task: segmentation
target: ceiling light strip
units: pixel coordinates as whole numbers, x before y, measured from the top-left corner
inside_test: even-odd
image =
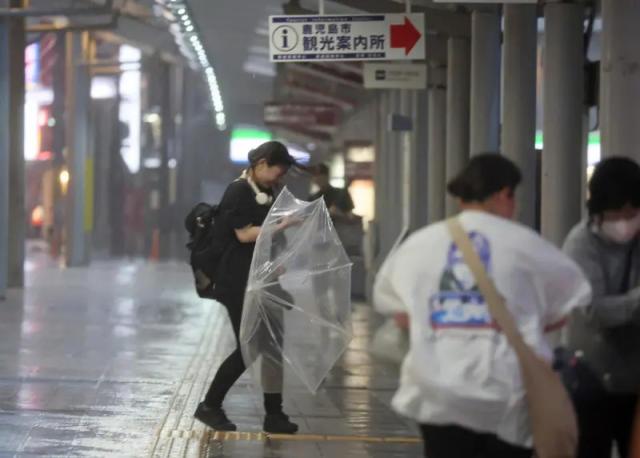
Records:
[[[202,69],[209,91],[214,113],[214,119],[218,130],[226,130],[226,118],[222,96],[215,72],[203,43],[202,36],[197,25],[190,7],[185,0],[154,0],[164,8],[163,16],[171,22],[170,30],[173,35],[177,44],[183,55],[187,58],[194,69]]]

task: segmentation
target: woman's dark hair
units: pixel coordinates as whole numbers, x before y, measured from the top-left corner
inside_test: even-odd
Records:
[[[464,202],[482,202],[492,195],[506,188],[513,190],[520,184],[522,177],[520,170],[512,161],[496,153],[487,153],[474,156],[460,173],[448,183],[447,188],[450,194],[460,199]]]
[[[249,163],[252,168],[256,166],[260,160],[264,159],[269,167],[279,165],[289,167],[297,165],[295,159],[290,155],[286,146],[278,141],[269,141],[262,144],[253,150],[249,152]]]
[[[587,204],[588,211],[590,216],[599,215],[608,210],[619,210],[628,203],[640,209],[640,166],[633,160],[621,157],[612,157],[603,160],[596,167],[589,184],[589,198]]]

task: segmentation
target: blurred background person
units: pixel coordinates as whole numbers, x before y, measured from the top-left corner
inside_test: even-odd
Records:
[[[640,383],[640,248],[637,243],[640,229],[640,166],[632,159],[613,157],[604,160],[597,166],[589,184],[588,217],[571,231],[564,244],[564,251],[579,264],[592,284],[593,300],[588,308],[575,311],[566,333],[568,346],[574,361],[574,375],[568,384],[578,415],[580,435],[579,458],[610,458],[614,442],[622,458],[629,457],[629,444]]]
[[[313,201],[322,197],[325,201],[333,220],[349,221],[354,219],[353,208],[354,210],[354,204],[348,190],[334,187],[330,184],[329,173],[329,168],[324,164],[319,164],[312,168],[312,181],[320,190],[310,196],[308,200]]]
[[[530,458],[533,454],[533,443],[529,422],[529,414],[518,360],[506,337],[499,331],[473,275],[443,221],[417,231],[386,260],[377,276],[374,292],[374,306],[383,313],[407,312],[410,331],[410,349],[403,363],[399,387],[391,403],[397,412],[418,422],[425,442],[425,455],[429,458]],[[590,286],[578,266],[568,257],[533,231],[513,221],[516,188],[521,181],[521,173],[513,162],[497,154],[476,155],[458,176],[448,184],[448,190],[457,200],[463,212],[457,217],[467,232],[485,268],[495,283],[527,344],[543,359],[552,361],[552,351],[544,334],[564,324],[567,316],[575,307],[586,305],[590,299]]]

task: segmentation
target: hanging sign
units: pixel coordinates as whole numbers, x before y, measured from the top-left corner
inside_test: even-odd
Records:
[[[403,64],[381,63],[365,63],[363,71],[365,89],[426,89],[427,71],[426,64]]]
[[[272,62],[311,61],[405,60],[421,60],[425,58],[424,15],[420,13],[402,14],[335,16],[269,16],[270,56]]]

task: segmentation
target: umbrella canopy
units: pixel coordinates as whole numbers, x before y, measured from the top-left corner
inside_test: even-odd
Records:
[[[338,237],[323,199],[310,202],[298,200],[285,188],[275,201],[262,227],[257,240],[249,276],[240,335],[243,357],[265,392],[280,392],[284,377],[291,372],[314,394],[335,363],[346,349],[353,336],[351,317],[351,263]]]

